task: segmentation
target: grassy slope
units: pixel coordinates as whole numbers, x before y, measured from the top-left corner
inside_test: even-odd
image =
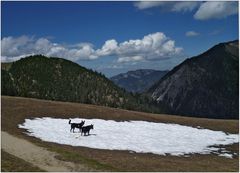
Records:
[[[1,150],[1,171],[4,172],[43,172],[43,170],[42,170],[37,167],[36,167],[30,163],[27,162],[6,152],[3,150]]]
[[[237,133],[239,132],[237,120],[223,120],[203,119],[165,115],[151,114],[104,107],[91,105],[63,102],[57,102],[34,99],[15,97],[2,96],[2,130],[31,141],[38,145],[43,146],[49,149],[60,153],[60,159],[83,163],[91,166],[100,170],[125,171],[237,171],[239,168],[238,162],[239,158],[229,159],[223,157],[219,157],[215,155],[191,155],[187,157],[162,156],[151,154],[130,153],[127,151],[120,151],[100,150],[83,147],[74,147],[45,142],[38,139],[27,136],[23,134],[24,130],[17,128],[18,124],[23,123],[25,118],[29,118],[46,116],[66,118],[80,117],[87,118],[94,118],[111,119],[119,121],[128,120],[141,120],[157,122],[175,123],[192,126],[199,126],[215,130],[220,130],[231,133]],[[238,153],[238,144],[227,146],[230,150]]]

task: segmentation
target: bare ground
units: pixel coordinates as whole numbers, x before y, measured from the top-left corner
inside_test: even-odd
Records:
[[[49,151],[42,147],[37,146],[34,144],[26,140],[15,137],[7,133],[2,131],[1,134],[1,139],[2,139],[1,143],[2,149],[8,153],[9,153],[30,163],[35,166],[39,167],[41,169],[46,171],[57,172],[84,171],[95,171],[92,169],[90,169],[83,165],[60,160],[56,159],[57,153],[56,153]]]
[[[25,98],[2,96],[2,114],[1,121],[2,129],[8,133],[31,142],[36,145],[59,154],[56,159],[60,160],[75,163],[83,165],[87,168],[91,168],[100,171],[172,171],[189,171],[194,172],[199,171],[203,172],[210,171],[238,171],[239,169],[239,149],[237,144],[227,146],[228,150],[238,153],[232,160],[224,157],[220,157],[214,154],[203,155],[197,154],[188,155],[188,157],[162,156],[151,154],[131,153],[128,151],[102,150],[83,147],[75,147],[47,142],[42,141],[36,138],[28,136],[24,134],[25,130],[17,128],[17,125],[23,123],[26,118],[43,117],[72,118],[76,117],[109,119],[118,121],[135,120],[141,120],[155,122],[174,123],[196,127],[197,126],[214,130],[219,130],[230,133],[239,133],[239,120],[222,120],[199,118],[194,118],[169,115],[144,113],[111,108],[99,106],[65,102],[59,102]]]

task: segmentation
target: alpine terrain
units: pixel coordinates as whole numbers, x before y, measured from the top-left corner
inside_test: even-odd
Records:
[[[229,42],[221,43],[213,47],[204,53],[200,55],[186,60],[172,70],[161,79],[155,85],[150,88],[148,92],[152,97],[155,100],[160,104],[165,105],[171,113],[176,114],[189,116],[215,118],[238,119],[239,101],[239,72],[239,49],[238,40]]]
[[[12,63],[2,64],[2,76],[1,80],[2,84],[1,91],[2,89],[2,95],[6,95],[26,97],[39,98],[49,100],[53,100],[74,102],[91,104],[114,107],[135,110],[147,111],[151,112],[160,110],[151,104],[151,99],[145,96],[134,95],[125,91],[117,86],[111,81],[101,74],[85,68],[68,60],[57,58],[50,58],[40,55],[35,55],[24,58]]]

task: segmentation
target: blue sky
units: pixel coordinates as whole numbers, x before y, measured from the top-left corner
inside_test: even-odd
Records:
[[[50,56],[57,56],[71,60],[89,68],[102,72],[107,76],[111,76],[119,73],[142,68],[151,68],[161,70],[171,69],[185,59],[199,54],[205,51],[217,43],[238,39],[238,6],[237,2],[192,2],[188,3],[174,2],[158,2],[50,2],[1,2],[2,17],[1,15],[2,27],[1,37],[2,45],[2,61],[12,61],[29,54],[40,53]],[[148,40],[153,40],[150,44]]]

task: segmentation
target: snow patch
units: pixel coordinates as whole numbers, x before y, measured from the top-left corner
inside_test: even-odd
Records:
[[[177,156],[182,155],[195,153],[208,154],[218,151],[217,145],[227,145],[237,143],[239,139],[238,134],[227,134],[221,131],[214,131],[206,129],[201,129],[175,124],[158,123],[142,121],[131,121],[117,122],[112,120],[92,119],[72,119],[72,122],[80,122],[81,120],[85,120],[85,125],[94,124],[94,129],[91,131],[89,136],[81,136],[81,135],[76,128],[74,133],[70,133],[70,126],[68,123],[69,119],[61,119],[45,117],[44,118],[28,119],[22,124],[19,127],[27,130],[27,134],[42,139],[40,140],[74,146],[80,146],[99,149],[120,150],[127,150],[142,153],[152,153],[162,155],[168,154]],[[229,154],[225,154],[220,155],[229,158]]]
[[[217,156],[221,156],[232,159],[233,155],[232,157],[232,154],[226,153],[222,153],[224,154],[220,154]]]

